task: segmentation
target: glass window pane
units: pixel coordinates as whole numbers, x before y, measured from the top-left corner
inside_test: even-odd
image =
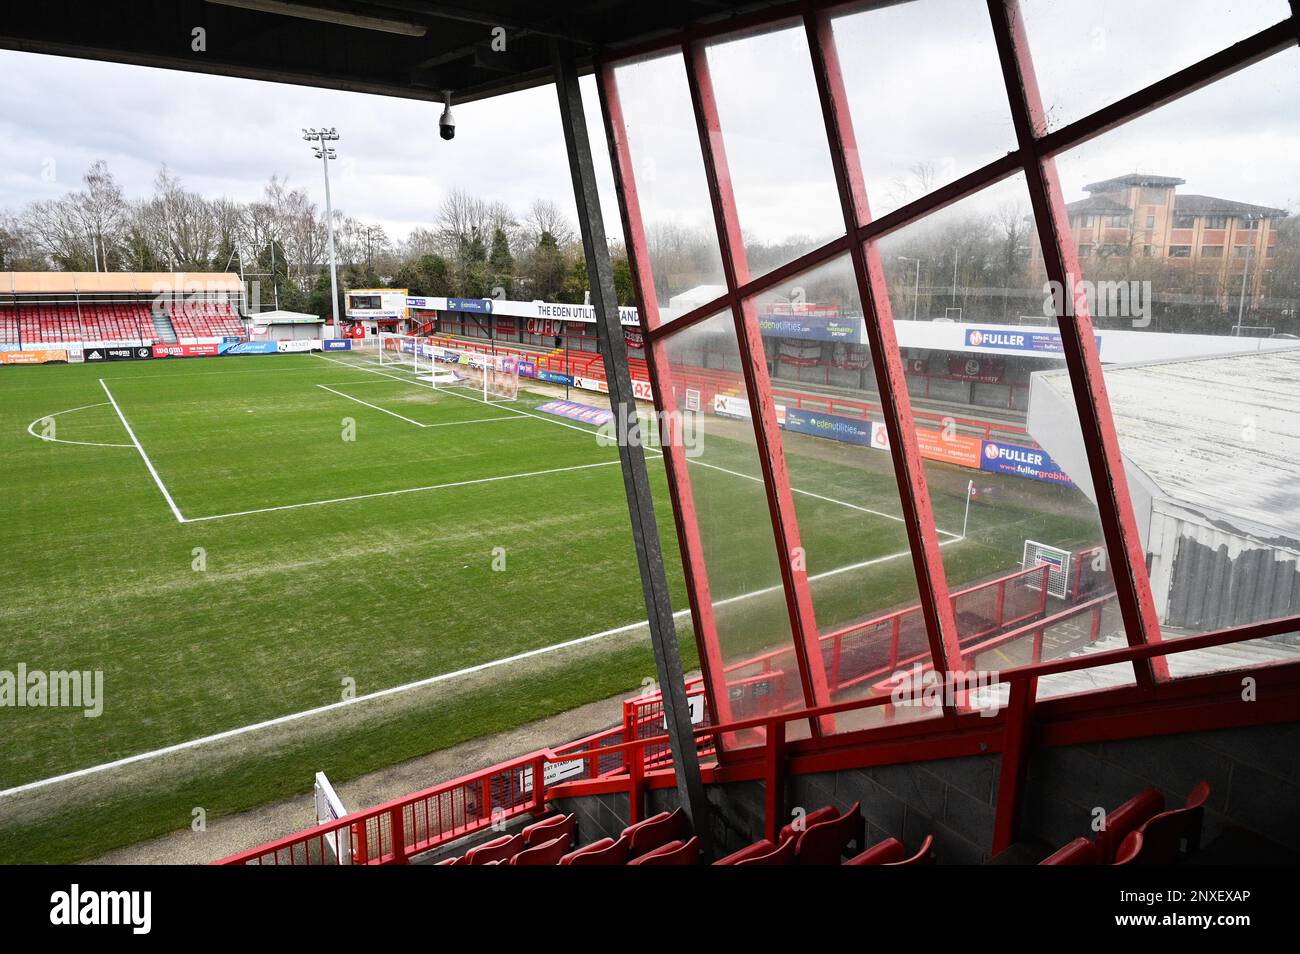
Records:
[[[661,319],[665,323],[720,296],[725,290],[723,271],[684,64],[679,53],[618,65],[615,75]]]
[[[1023,176],[1015,176],[886,237],[877,245],[887,270],[891,302],[896,316],[916,312],[918,319],[895,321],[914,412],[914,432],[920,447],[956,614],[964,670],[1002,669],[1124,641],[1108,566],[1099,551],[1102,535],[1096,507],[1083,490],[1088,471],[1083,457],[1062,458],[1059,449],[1080,441],[1077,413],[1068,401],[1043,411],[1034,404],[1036,377],[1064,368],[1060,334],[1054,317]],[[1039,695],[1075,690],[1042,680]],[[1103,607],[1099,629],[1091,624],[1097,607]]]
[[[753,303],[762,328],[789,475],[822,648],[822,661],[835,702],[867,695],[890,695],[895,673],[928,669],[931,659],[891,455],[871,443],[872,428],[881,422],[879,394],[866,340],[862,308],[850,259],[845,255],[757,296]],[[837,715],[836,728],[845,732],[876,724],[888,716],[882,707]],[[938,707],[899,705],[892,714],[898,719],[939,715]]]
[[[879,7],[834,18],[833,30],[872,213],[878,217],[1015,149],[1015,136],[987,8],[967,0],[931,0]]]
[[[1019,0],[1049,127],[1061,127],[1285,19],[1291,13],[1286,0],[1253,0],[1247,4],[1227,0],[1086,0]]]
[[[804,29],[799,25],[709,45],[707,56],[751,278],[763,274],[843,234],[843,214],[840,207]]]
[[[768,503],[732,315],[722,312],[665,338],[659,367],[664,378],[656,386],[669,391],[682,416],[690,489],[717,632],[717,645],[726,674],[731,720],[750,718],[803,706],[804,701],[778,563]],[[751,732],[740,743],[755,741]]]
[[[1295,212],[1300,202],[1300,50],[1287,50],[1060,156],[1057,161],[1080,253],[1079,267],[1101,337],[1106,382],[1163,634],[1166,639],[1300,613],[1300,349],[1300,239]],[[1171,674],[1260,665],[1300,653],[1300,637],[1293,635],[1169,657]],[[1130,213],[1121,224],[1085,223],[1079,210],[1100,197]],[[1044,400],[1064,391],[1065,381],[1044,381]],[[1082,256],[1083,247],[1105,243],[1108,254]]]

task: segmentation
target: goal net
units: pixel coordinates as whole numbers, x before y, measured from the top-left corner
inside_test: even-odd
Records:
[[[378,358],[381,365],[394,370],[403,369],[417,373],[427,373],[431,371],[432,363],[426,352],[425,343],[419,337],[387,333],[381,333],[378,337]]]
[[[514,401],[518,396],[518,366],[514,356],[486,354],[445,345],[428,338],[391,334],[380,335],[378,350],[379,363],[386,368],[411,372],[419,381],[429,384],[436,390],[455,390],[470,393],[483,402],[496,403]]]
[[[1047,566],[1046,576],[1048,593],[1059,598],[1066,598],[1070,579],[1072,552],[1032,540],[1025,540],[1022,561],[1023,568]],[[1026,586],[1033,589],[1040,589],[1039,577],[1031,576],[1026,581]]]
[[[518,398],[518,369],[516,359],[512,356],[486,354],[458,349],[438,344],[425,343],[428,365],[421,372],[421,379],[430,381],[436,390],[453,389],[467,391],[487,403],[511,402]]]

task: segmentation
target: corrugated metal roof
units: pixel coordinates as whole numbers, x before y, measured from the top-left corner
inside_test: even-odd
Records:
[[[1300,346],[1281,350],[1105,368],[1104,375],[1122,451],[1127,461],[1141,470],[1167,498],[1216,522],[1228,522],[1239,531],[1254,535],[1269,529],[1300,540]],[[1064,399],[1071,400],[1069,379],[1064,372],[1042,372],[1041,379]]]

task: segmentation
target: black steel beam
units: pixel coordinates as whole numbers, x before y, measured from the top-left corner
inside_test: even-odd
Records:
[[[611,405],[617,428],[620,461],[646,607],[650,635],[672,751],[678,795],[706,858],[712,858],[708,805],[702,782],[671,604],[625,344],[581,93],[574,47],[569,41],[557,40],[551,43],[561,117],[587,266],[599,342],[603,355]]]

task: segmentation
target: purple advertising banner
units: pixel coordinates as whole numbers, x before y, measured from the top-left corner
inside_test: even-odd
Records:
[[[603,425],[611,421],[613,417],[611,410],[563,400],[554,400],[538,406],[535,410],[597,426]]]

